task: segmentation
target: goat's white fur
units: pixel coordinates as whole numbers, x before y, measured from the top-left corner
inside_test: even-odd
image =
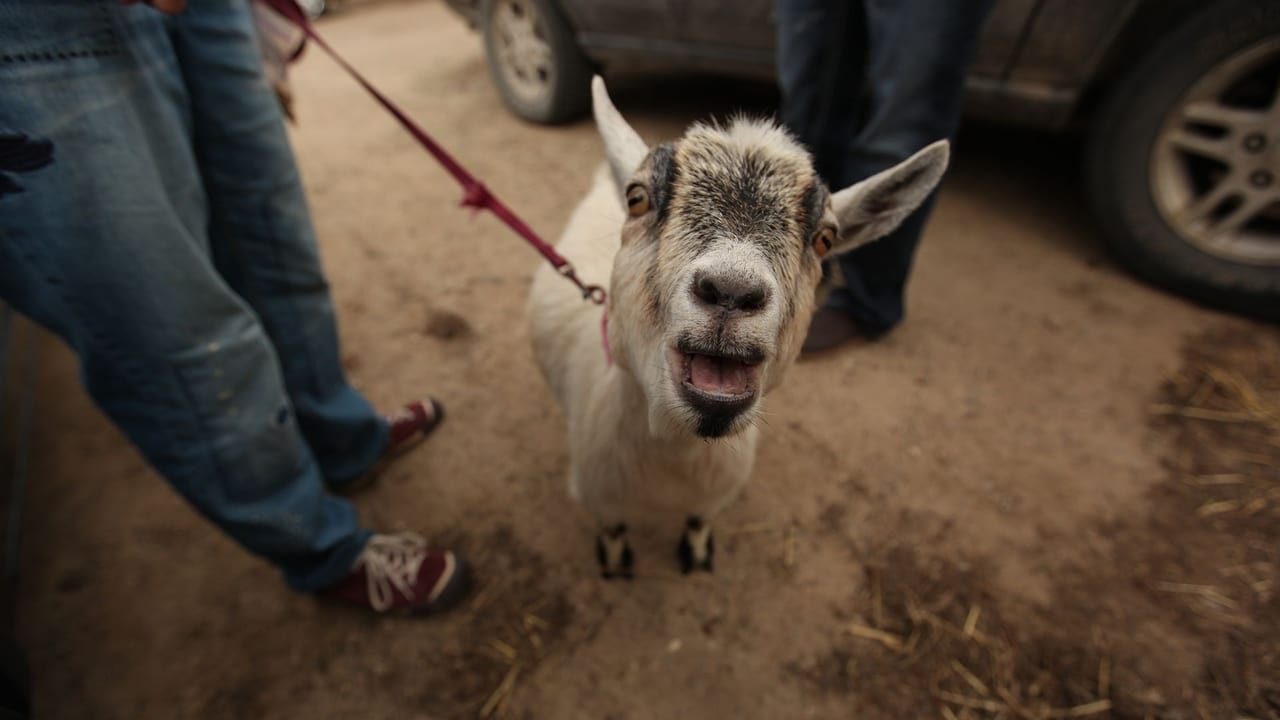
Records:
[[[839,240],[832,252],[838,255],[884,236],[894,229],[918,206],[923,202],[940,180],[949,163],[949,144],[945,141],[937,141],[922,149],[901,163],[878,174],[835,193],[831,200],[841,230]],[[868,214],[864,209],[864,199],[880,187],[905,173],[920,173],[918,181],[907,185],[903,188],[897,205],[890,211],[879,215]]]
[[[675,531],[687,516],[712,517],[736,497],[751,476],[759,432],[752,421],[760,412],[760,400],[727,435],[708,441],[690,430],[670,380],[670,328],[655,327],[634,307],[617,307],[618,295],[611,295],[609,338],[618,360],[609,366],[602,345],[601,310],[584,299],[546,264],[536,274],[531,290],[530,313],[534,351],[545,377],[567,416],[570,455],[569,492],[605,527],[634,522],[660,522]],[[580,277],[597,283],[611,276],[614,293],[630,293],[636,271],[619,252],[626,218],[622,191],[645,162],[649,149],[611,103],[601,79],[593,80],[595,116],[606,149],[607,163],[597,172],[591,188],[571,216],[556,249],[574,262]],[[769,345],[760,391],[773,387],[795,357],[812,311],[812,291],[819,274],[817,257],[795,255],[791,284],[785,286],[744,238],[729,235],[708,239],[705,252],[678,272],[688,273],[705,266],[760,276],[775,296],[788,292],[799,310],[788,320],[799,328],[780,327],[787,320],[774,308],[741,323],[741,332]],[[889,232],[928,195],[946,168],[948,144],[940,140],[895,168],[834,194],[822,218],[840,229],[837,250],[845,251]],[[770,123],[740,122],[725,130],[697,126],[697,133],[722,133],[730,147],[759,148],[814,175],[808,155],[787,134]],[[699,322],[697,305],[676,292],[664,323],[686,325]],[[885,188],[892,188],[893,206],[875,216],[862,212],[861,203]],[[687,281],[683,276],[672,281],[677,286]]]
[[[648,152],[647,146],[637,133],[622,117],[609,98],[602,79],[597,76],[592,81],[593,111],[599,132],[604,142],[608,164],[616,187],[622,188],[641,163]]]
[[[555,271],[544,265],[536,274],[531,291],[530,314],[535,354],[546,378],[567,417],[570,458],[568,484],[570,496],[584,505],[604,527],[640,520],[682,522],[687,515],[713,516],[732,500],[747,482],[754,462],[757,432],[753,425],[738,435],[709,442],[690,434],[672,436],[651,431],[648,400],[636,377],[616,363],[608,366],[603,345],[601,309],[587,301]],[[593,280],[609,277],[620,242],[618,230],[625,218],[608,168],[601,166],[588,193],[571,216],[556,250],[573,261],[579,276]],[[617,322],[609,323],[610,344],[617,349]]]

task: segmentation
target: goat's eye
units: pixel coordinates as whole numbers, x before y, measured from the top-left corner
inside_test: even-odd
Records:
[[[834,245],[835,239],[835,232],[830,228],[825,228],[813,236],[812,247],[819,258],[824,257],[831,250]]]
[[[638,217],[643,215],[649,211],[650,207],[650,200],[649,195],[643,187],[638,185],[633,185],[626,191],[626,200],[628,208],[628,212],[631,217]]]

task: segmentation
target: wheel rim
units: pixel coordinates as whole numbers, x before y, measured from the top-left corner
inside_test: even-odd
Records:
[[[1280,266],[1280,38],[1275,36],[1240,51],[1214,65],[1187,92],[1166,116],[1152,150],[1151,185],[1156,205],[1166,223],[1192,245],[1214,256],[1249,265]]]
[[[552,52],[545,21],[534,4],[528,0],[498,0],[494,5],[490,21],[492,26],[498,67],[510,90],[525,102],[543,102],[551,90],[555,80]]]

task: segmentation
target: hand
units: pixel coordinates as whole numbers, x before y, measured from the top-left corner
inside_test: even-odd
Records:
[[[152,7],[161,12],[172,15],[178,14],[185,8],[186,0],[119,0],[121,4],[128,5],[136,4],[140,1]]]

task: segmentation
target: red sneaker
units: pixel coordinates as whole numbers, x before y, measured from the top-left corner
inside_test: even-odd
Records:
[[[435,399],[429,398],[424,401],[412,401],[396,413],[385,418],[389,426],[389,442],[383,453],[370,469],[358,478],[339,487],[331,486],[330,489],[340,494],[349,494],[368,488],[392,462],[420,444],[443,422],[445,416],[443,406]]]
[[[470,584],[469,566],[461,557],[450,551],[430,549],[423,538],[413,533],[379,534],[372,536],[360,554],[347,577],[320,594],[370,608],[380,614],[394,611],[412,614],[441,612],[455,606],[465,596]]]
[[[412,401],[396,413],[386,418],[390,428],[390,438],[388,446],[383,455],[384,459],[398,456],[418,445],[430,435],[444,419],[444,410],[440,403],[431,397],[424,401]]]

